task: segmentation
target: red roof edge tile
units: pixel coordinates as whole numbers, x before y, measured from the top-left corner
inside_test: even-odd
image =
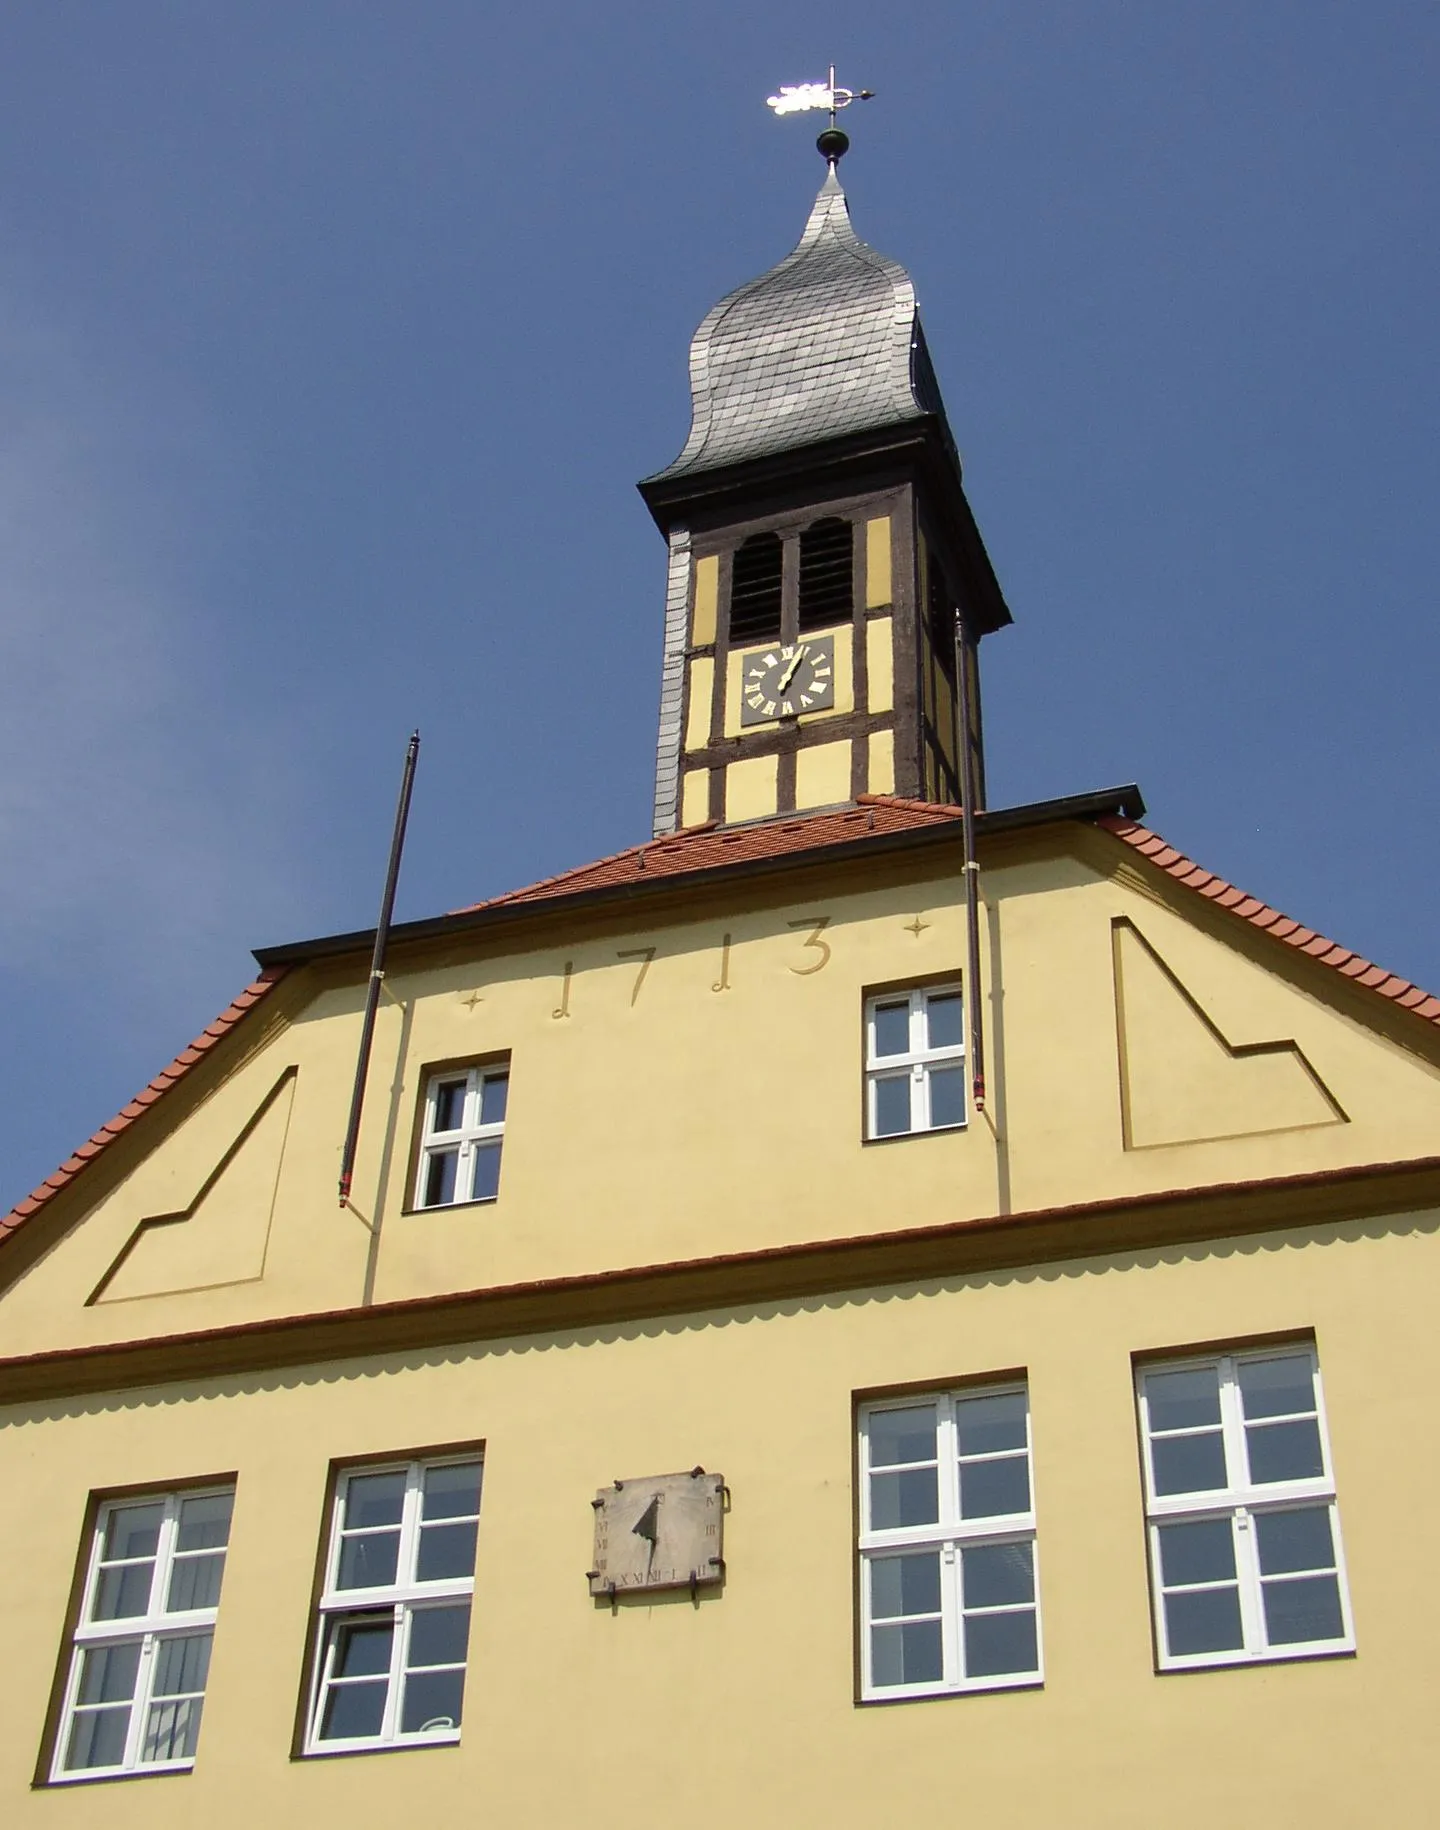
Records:
[[[1119,838],[1172,878],[1225,909],[1229,914],[1267,933],[1269,937],[1302,953],[1426,1021],[1440,1027],[1440,1000],[1421,988],[1303,926],[1254,897],[1210,873],[1180,853],[1154,832],[1122,816],[1107,815],[1096,818],[1095,825]]]
[[[202,1033],[111,1119],[104,1124],[56,1170],[0,1220],[0,1246],[58,1194],[196,1064],[256,1006],[285,974],[285,967],[264,969]]]

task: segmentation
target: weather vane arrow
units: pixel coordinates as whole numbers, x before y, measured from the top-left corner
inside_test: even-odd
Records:
[[[837,112],[854,102],[872,99],[875,92],[864,89],[857,91],[837,86],[833,64],[826,82],[812,82],[782,86],[777,93],[767,98],[767,105],[779,116],[819,109],[829,110],[829,127],[817,138],[817,147],[833,166],[849,147],[849,138],[837,127]]]

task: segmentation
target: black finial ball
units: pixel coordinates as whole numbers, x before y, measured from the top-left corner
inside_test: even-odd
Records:
[[[838,128],[832,127],[821,132],[816,141],[817,149],[832,164],[838,161],[849,149],[850,143],[848,136]]]

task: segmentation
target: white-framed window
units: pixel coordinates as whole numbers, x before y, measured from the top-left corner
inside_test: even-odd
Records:
[[[416,1209],[493,1200],[497,1197],[508,1092],[509,1064],[507,1060],[435,1074],[428,1083],[414,1197]]]
[[[860,1413],[862,1696],[893,1698],[1039,1684],[1042,1674],[1028,1395],[1024,1383],[867,1403]]]
[[[385,1746],[454,1742],[460,1737],[482,1468],[478,1455],[407,1462],[347,1471],[338,1480],[329,1539],[306,1740],[306,1753],[340,1752]]]
[[[966,1121],[965,1062],[962,991],[956,983],[872,996],[865,1004],[866,1064],[866,1136],[879,1139],[932,1130],[963,1127]]]
[[[186,1769],[194,1764],[234,1500],[233,1486],[125,1498],[102,1504],[95,1522],[51,1775],[56,1782],[153,1771]]]
[[[1290,1346],[1141,1366],[1137,1377],[1145,1472],[1151,1576],[1160,1667],[1170,1669],[1318,1655],[1352,1650],[1354,1640],[1316,1354],[1311,1346]]]

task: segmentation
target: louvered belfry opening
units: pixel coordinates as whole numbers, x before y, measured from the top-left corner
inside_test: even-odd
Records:
[[[848,621],[852,615],[853,527],[849,521],[827,516],[804,530],[800,537],[798,626],[801,633]]]
[[[732,646],[778,639],[781,634],[783,549],[780,537],[772,532],[749,537],[734,553],[728,636]]]

